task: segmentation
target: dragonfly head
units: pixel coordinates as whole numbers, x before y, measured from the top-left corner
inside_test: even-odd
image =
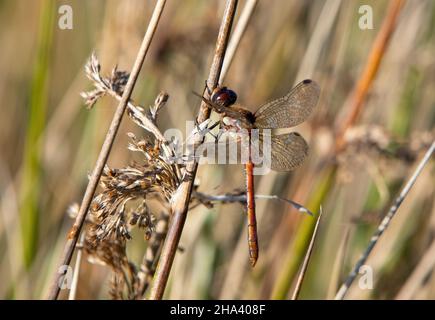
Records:
[[[229,89],[226,87],[218,87],[213,90],[211,97],[211,101],[216,104],[220,106],[227,107],[235,103],[237,99],[237,94],[233,91]]]

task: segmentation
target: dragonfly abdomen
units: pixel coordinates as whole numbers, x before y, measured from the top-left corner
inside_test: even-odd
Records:
[[[254,181],[253,171],[254,165],[251,161],[245,164],[246,170],[246,178],[247,200],[247,205],[248,227],[248,239],[249,255],[251,266],[255,265],[258,259],[258,251],[257,224],[256,220],[255,207]]]

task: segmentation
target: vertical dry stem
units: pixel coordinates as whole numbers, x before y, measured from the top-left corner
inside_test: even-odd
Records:
[[[188,205],[190,200],[193,184],[197,169],[197,162],[193,161],[186,166],[185,180],[181,183],[176,193],[173,197],[172,206],[172,217],[167,235],[164,244],[151,289],[150,299],[161,299],[164,293],[183,228],[187,215]],[[228,0],[225,9],[216,44],[215,53],[207,82],[208,88],[215,88],[218,82],[226,50],[229,37],[237,6],[237,0]],[[202,101],[197,119],[197,123],[201,123],[208,119],[210,115],[210,110],[206,104]],[[205,89],[205,97],[208,98],[208,94]],[[195,145],[199,142],[203,141],[195,141]]]
[[[318,229],[323,211],[321,206],[320,211],[320,212],[315,225],[310,243],[307,250],[301,269],[296,285],[295,289],[292,296],[292,300],[296,300],[298,298],[306,272],[314,246],[315,241],[318,233]]]
[[[372,47],[366,64],[362,74],[348,102],[349,112],[345,120],[341,122],[338,128],[337,133],[336,148],[338,151],[342,149],[344,145],[344,134],[348,128],[354,124],[362,111],[363,103],[372,84],[376,75],[383,57],[388,46],[389,41],[393,33],[399,15],[404,2],[403,0],[395,0],[390,3],[386,17]]]
[[[90,205],[101,175],[107,160],[123,116],[145,58],[149,48],[162,13],[167,0],[159,0],[156,5],[154,10],[147,30],[143,40],[122,97],[113,118],[93,171],[85,192],[80,208],[79,212],[73,226],[69,232],[67,242],[60,260],[60,266],[68,265],[70,263],[76,243],[85,220]],[[55,270],[55,275],[52,281],[47,298],[53,300],[57,298],[60,290],[59,282],[64,275]]]

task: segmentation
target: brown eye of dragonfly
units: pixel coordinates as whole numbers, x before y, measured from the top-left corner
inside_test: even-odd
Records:
[[[226,87],[219,87],[215,89],[214,90],[211,96],[211,100],[212,102],[225,107],[229,106],[235,103],[237,99],[237,94],[233,91],[229,89]]]

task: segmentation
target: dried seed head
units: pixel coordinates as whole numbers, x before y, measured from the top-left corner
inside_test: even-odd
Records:
[[[165,92],[160,92],[154,102],[154,105],[150,107],[150,110],[151,118],[155,121],[160,110],[160,109],[164,107],[169,97],[169,95]]]
[[[129,132],[130,142],[128,148],[132,151],[141,153],[144,157],[143,162],[133,164],[123,168],[111,168],[106,165],[100,180],[101,192],[94,197],[90,210],[89,221],[86,235],[85,247],[93,262],[99,262],[110,266],[118,276],[118,285],[123,283],[122,287],[133,287],[133,276],[124,277],[121,282],[119,275],[125,274],[127,269],[131,271],[131,266],[126,254],[126,246],[131,237],[131,229],[137,227],[144,231],[144,238],[148,241],[155,230],[156,218],[145,202],[148,197],[155,197],[165,206],[169,206],[169,201],[178,186],[177,178],[172,165],[168,163],[160,153],[161,147],[160,142],[156,141],[152,143],[147,140],[139,139],[133,134]],[[113,292],[120,294],[119,286],[112,286]]]
[[[117,70],[117,66],[115,66],[112,71],[111,76],[109,80],[109,82],[111,89],[112,90],[122,95],[122,94],[127,83],[130,74],[124,71],[119,71]]]
[[[85,66],[85,71],[87,76],[93,83],[95,88],[91,91],[83,92],[80,95],[85,99],[85,103],[89,109],[95,104],[98,99],[102,97],[110,91],[112,91],[120,95],[122,95],[124,89],[129,77],[129,73],[122,71],[118,71],[116,65],[113,69],[109,78],[104,77],[100,74],[101,68],[100,64],[94,52]]]
[[[128,258],[126,252],[127,243],[132,237],[132,229],[136,227],[143,230],[145,240],[151,239],[150,247],[155,247],[153,240],[163,238],[161,234],[152,238],[156,228],[156,218],[147,205],[145,200],[150,197],[156,198],[165,208],[169,207],[169,203],[179,184],[177,169],[170,161],[170,155],[173,151],[165,143],[164,138],[155,124],[158,113],[168,100],[168,95],[163,92],[159,94],[149,112],[144,111],[144,109],[129,102],[127,110],[128,115],[137,125],[153,134],[152,139],[139,139],[132,133],[128,133],[130,140],[128,147],[129,151],[138,152],[143,156],[143,161],[121,168],[111,168],[106,165],[100,180],[101,191],[94,196],[87,221],[86,237],[84,247],[89,256],[89,260],[110,266],[113,271],[111,290],[112,297],[122,299],[127,292],[127,298],[137,297],[141,295],[138,288],[138,269]],[[101,67],[96,56],[93,53],[85,67],[86,75],[93,81],[94,89],[90,91],[81,93],[88,108],[92,107],[98,99],[107,94],[120,99],[129,77],[128,72],[118,71],[117,67],[113,68],[110,77],[103,77],[100,73]],[[162,150],[166,151],[164,156]]]

